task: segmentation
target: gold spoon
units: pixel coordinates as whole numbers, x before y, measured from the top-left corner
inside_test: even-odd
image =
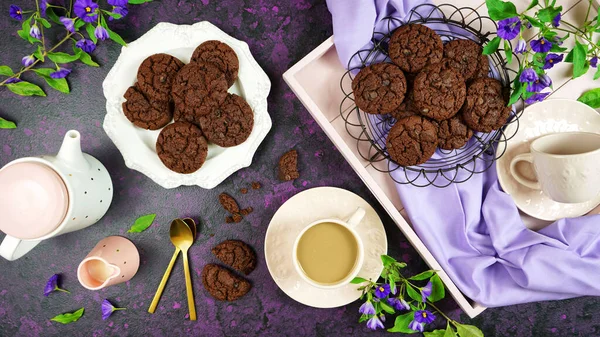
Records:
[[[181,250],[183,256],[187,297],[189,310],[190,320],[196,320],[196,313],[191,280],[188,258],[188,250],[193,243],[194,237],[191,230],[185,222],[180,219],[176,219],[173,226],[170,229],[170,238],[172,243]]]
[[[171,260],[163,276],[154,297],[148,310],[149,313],[154,313],[156,309],[161,296],[164,290],[167,281],[170,275],[175,262],[181,249],[177,245]],[[195,239],[197,232],[197,228],[194,220],[190,218],[187,218],[182,221],[188,226],[192,233],[192,237]],[[175,225],[177,219],[172,221],[171,226],[171,230]]]

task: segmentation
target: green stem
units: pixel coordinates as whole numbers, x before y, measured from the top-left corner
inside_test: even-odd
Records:
[[[590,0],[588,0],[588,6],[584,22],[584,24],[587,24],[591,8],[591,5],[592,1]]]
[[[70,293],[68,290],[62,289],[57,287],[55,290],[67,293],[71,294]]]
[[[74,0],[70,0],[69,9],[68,7],[67,13],[67,17],[71,17],[71,12],[73,5],[72,7],[73,1]]]
[[[454,320],[453,320],[445,314],[438,308],[432,303],[428,301],[427,300],[427,304],[434,308],[436,312],[442,315],[446,320],[450,322],[454,322]]]
[[[115,308],[117,307],[113,308],[113,312],[114,311],[126,310],[126,308]]]
[[[45,51],[46,47],[45,46],[44,27],[43,25],[40,25],[40,29],[42,40],[41,38],[43,50]],[[37,14],[38,13],[40,13],[39,1],[37,0],[36,1]],[[36,24],[35,19],[34,17],[34,24]]]

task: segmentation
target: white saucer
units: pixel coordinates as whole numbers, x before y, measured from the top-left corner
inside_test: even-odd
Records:
[[[573,131],[600,132],[600,114],[590,107],[578,101],[566,99],[551,99],[528,106],[525,110],[517,123],[510,123],[505,132],[509,135],[515,133],[514,129],[518,126],[518,131],[513,138],[507,141],[505,146],[499,146],[497,154],[501,153],[506,146],[506,152],[497,160],[496,165],[499,181],[504,191],[511,195],[517,206],[521,211],[535,218],[550,221],[566,218],[576,217],[586,214],[600,204],[600,198],[585,203],[569,204],[555,202],[539,190],[533,190],[518,183],[510,173],[510,162],[518,154],[529,152],[530,143],[540,136],[552,133]],[[530,164],[522,163],[517,168],[525,175],[531,178],[536,177]]]
[[[368,279],[377,280],[383,268],[380,256],[387,253],[387,239],[383,224],[376,212],[365,200],[353,193],[340,188],[328,187],[318,187],[301,192],[291,198],[279,208],[273,217],[266,232],[265,243],[265,256],[267,266],[272,277],[278,286],[289,296],[300,303],[317,308],[330,308],[342,306],[353,302],[359,298],[361,294],[356,284],[351,284],[331,290],[316,288],[300,278],[293,266],[292,259],[292,249],[296,237],[304,227],[319,219],[330,218],[346,219],[353,214],[357,207],[362,207],[367,213],[361,222],[355,229],[363,240],[365,252],[364,264],[358,276]]]

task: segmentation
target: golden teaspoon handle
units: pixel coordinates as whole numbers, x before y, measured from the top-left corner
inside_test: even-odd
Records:
[[[187,297],[189,310],[190,320],[195,321],[196,319],[195,301],[194,300],[193,290],[190,273],[188,260],[188,256],[187,251],[183,251],[184,266],[185,276]]]
[[[155,311],[167,281],[170,275],[180,250],[179,248],[176,248],[171,260],[161,280],[157,290],[154,297],[148,310],[149,313],[154,313]]]

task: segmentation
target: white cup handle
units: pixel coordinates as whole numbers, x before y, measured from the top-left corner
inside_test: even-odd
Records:
[[[0,245],[0,256],[1,256],[10,261],[13,261],[21,257],[30,251],[42,241],[25,241],[6,235],[6,236]]]
[[[519,172],[515,169],[518,162],[524,161],[528,162],[533,165],[533,158],[531,153],[525,153],[515,156],[510,163],[510,170],[511,174],[517,181],[523,185],[532,189],[540,190],[541,186],[538,180],[532,180],[525,177]]]
[[[364,209],[359,207],[358,207],[356,211],[346,220],[346,222],[350,227],[354,227],[358,225],[364,217],[366,213]]]

